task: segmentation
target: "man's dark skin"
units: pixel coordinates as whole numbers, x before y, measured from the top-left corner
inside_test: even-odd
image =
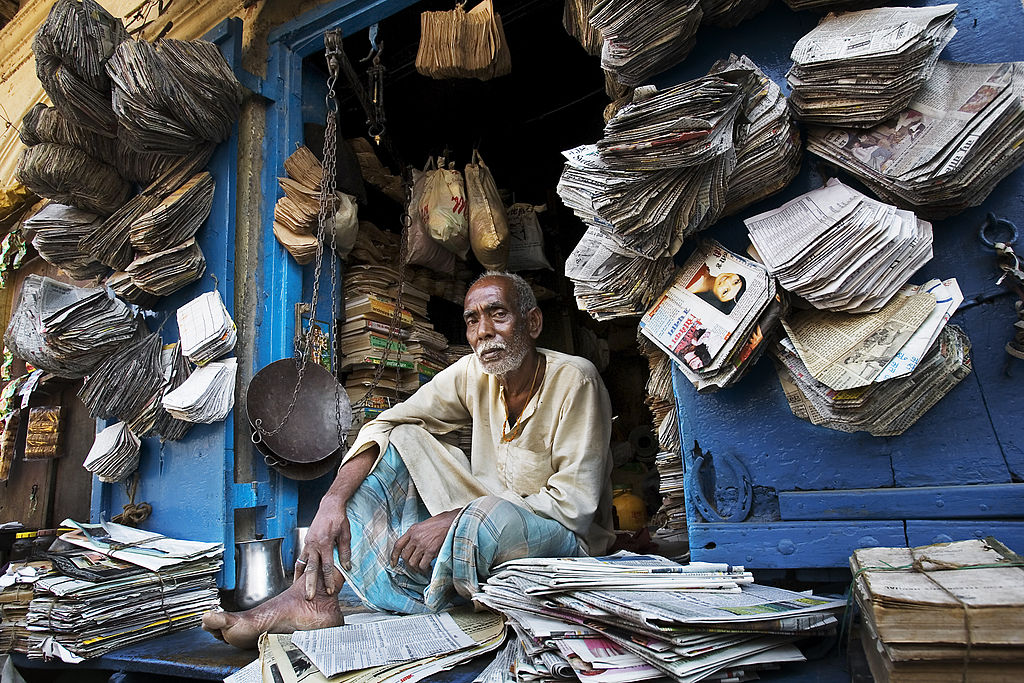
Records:
[[[242,613],[211,612],[204,615],[203,626],[219,638],[239,647],[252,648],[262,632],[287,633],[301,629],[323,628],[344,623],[336,597],[344,579],[333,563],[336,549],[342,567],[349,569],[351,534],[346,509],[349,500],[371,471],[379,456],[379,448],[375,445],[345,462],[322,500],[307,533],[303,553],[296,563],[293,584],[283,593],[257,607]],[[513,425],[526,406],[543,373],[545,359],[537,352],[535,343],[541,332],[543,321],[541,311],[536,306],[523,316],[512,282],[500,276],[479,279],[467,292],[464,307],[467,340],[472,348],[497,344],[506,347],[480,352],[478,358],[484,367],[498,367],[514,350],[516,339],[526,344],[525,355],[516,368],[496,376],[504,391],[509,422]],[[402,560],[408,568],[428,575],[453,522],[461,510],[457,509],[441,513],[412,526],[396,543],[390,559],[393,566]]]

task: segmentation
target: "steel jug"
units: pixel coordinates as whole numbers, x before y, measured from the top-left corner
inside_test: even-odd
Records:
[[[235,604],[240,609],[250,609],[283,592],[288,586],[282,563],[281,548],[282,538],[267,539],[237,542]]]

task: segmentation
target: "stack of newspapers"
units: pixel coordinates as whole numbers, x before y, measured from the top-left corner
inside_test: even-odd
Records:
[[[853,594],[862,614],[861,641],[873,676],[876,682],[955,683],[964,680],[1015,682],[1024,678],[1024,569],[1019,556],[992,537],[911,548],[863,548],[854,551],[849,563],[855,577]]]
[[[939,61],[931,76],[909,105],[895,116],[870,128],[836,127],[812,127],[808,132],[807,149],[811,152],[855,175],[881,198],[929,217],[943,217],[982,203],[996,185],[1024,161],[1024,62],[975,64]]]
[[[677,273],[667,289],[655,301],[640,320],[640,332],[666,353],[698,391],[712,391],[733,384],[755,363],[764,349],[763,339],[772,334],[785,307],[773,280],[763,265],[733,253],[714,241],[704,241]]]
[[[146,410],[148,405],[159,401],[164,383],[163,370],[161,359],[162,342],[158,334],[151,333],[121,347],[109,356],[87,377],[78,393],[79,397],[88,408],[92,417],[121,420],[131,422]]]
[[[123,481],[138,468],[141,441],[124,422],[118,422],[105,428],[97,435],[83,463],[85,469],[95,474],[102,482],[115,483]]]
[[[119,648],[164,634],[198,626],[203,613],[220,605],[215,576],[222,566],[223,545],[173,539],[113,523],[91,525],[65,520],[63,524],[74,529],[59,538],[76,549],[48,553],[54,565],[54,572],[36,580],[33,585],[34,595],[26,616],[28,636],[27,654],[30,659],[58,658],[69,664],[105,654]]]
[[[813,423],[846,432],[866,431],[876,436],[900,435],[971,371],[970,342],[960,329],[946,323],[964,298],[955,279],[905,286],[889,303],[876,313],[859,315],[808,310],[797,311],[783,321],[787,336],[772,348],[782,386],[794,414]]]
[[[380,683],[413,683],[500,647],[505,640],[505,620],[501,615],[462,607],[439,613],[402,616],[380,613],[350,615],[344,626],[284,634],[265,634],[260,641],[260,657],[251,664],[226,679],[225,683],[257,683],[264,680],[324,683],[331,681],[360,681]]]
[[[757,255],[782,288],[803,298],[816,308],[856,313],[876,311],[886,304],[914,273],[932,257],[932,226],[912,213],[875,200],[831,178],[825,186],[800,196],[778,208],[744,220]]]
[[[193,237],[180,244],[159,252],[138,257],[125,269],[135,286],[147,293],[162,296],[170,294],[199,279],[205,271],[206,265],[205,258],[199,245]]]
[[[582,680],[623,681],[658,680],[748,680],[757,668],[805,659],[793,643],[796,639],[833,634],[844,603],[838,599],[821,598],[756,584],[743,567],[702,563],[681,565],[661,557],[621,552],[612,556],[597,558],[531,558],[506,562],[482,587],[473,600],[506,614],[520,642],[511,656],[516,680],[553,680],[574,674]]]
[[[30,218],[26,220],[23,225],[26,232],[34,233],[32,243],[41,257],[47,262],[60,268],[75,280],[89,280],[106,274],[108,270],[106,266],[79,248],[79,241],[101,223],[102,219],[96,214],[68,205],[51,202]]]
[[[786,76],[793,91],[790,101],[796,115],[800,120],[849,126],[865,126],[877,124],[905,109],[934,68],[940,52],[957,31],[953,26],[956,4],[931,7],[889,7],[828,15],[809,33],[796,42],[791,55],[794,64]]]
[[[195,370],[176,388],[162,395],[162,406],[175,419],[193,423],[203,423],[207,424],[224,420],[234,407],[235,381],[237,370],[237,359],[232,357],[219,361],[213,361]]]
[[[7,348],[18,357],[60,377],[79,378],[91,373],[107,356],[135,336],[139,321],[128,306],[102,288],[78,288],[43,276],[29,275],[26,279],[4,338]]]
[[[603,39],[601,51],[601,67],[623,85],[635,86],[683,60],[693,48],[697,30],[703,16],[701,0],[600,0],[595,2],[589,17],[589,23]]]
[[[714,65],[712,74],[660,91],[650,85],[635,89],[631,103],[621,108],[606,124],[604,137],[593,145],[585,145],[563,152],[567,162],[557,187],[561,199],[584,223],[588,229],[566,262],[566,276],[573,280],[578,307],[601,319],[641,314],[666,281],[671,270],[671,256],[678,251],[684,239],[713,224],[724,212],[733,212],[783,187],[798,171],[800,159],[799,138],[779,89],[747,58],[733,56]]]
[[[209,215],[212,207],[214,194],[214,182],[210,173],[204,171],[195,175],[178,188],[166,196],[153,208],[134,220],[130,229],[130,241],[137,251],[145,254],[163,251],[194,237]]]

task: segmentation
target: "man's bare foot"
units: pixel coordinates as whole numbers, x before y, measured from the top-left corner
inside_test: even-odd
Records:
[[[304,585],[301,581],[293,584],[283,593],[252,609],[236,613],[216,611],[206,613],[203,617],[203,628],[225,642],[243,649],[255,648],[261,634],[265,632],[282,633],[341,625],[344,621],[336,596],[320,593],[311,601],[305,600]]]

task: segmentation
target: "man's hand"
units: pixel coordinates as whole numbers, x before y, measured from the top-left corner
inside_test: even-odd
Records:
[[[438,514],[422,522],[415,524],[401,537],[397,540],[391,555],[391,565],[397,566],[399,559],[403,559],[408,569],[428,576],[431,571],[431,562],[437,558],[442,544],[452,523],[462,510],[458,509]]]
[[[332,485],[322,499],[317,512],[307,532],[303,550],[295,565],[293,583],[305,580],[305,598],[312,601],[320,589],[333,596],[342,586],[336,579],[338,573],[334,565],[334,552],[337,548],[340,564],[346,569],[350,568],[351,534],[346,508],[349,499],[371,471],[380,449],[374,446],[354,457],[341,467]]]
[[[340,587],[335,580],[334,552],[337,548],[339,558],[343,567],[349,568],[351,534],[344,501],[336,494],[329,491],[321,501],[318,511],[307,532],[303,552],[296,562],[294,573],[294,582],[305,580],[305,598],[311,601],[320,589],[325,590],[330,595],[335,594]]]

